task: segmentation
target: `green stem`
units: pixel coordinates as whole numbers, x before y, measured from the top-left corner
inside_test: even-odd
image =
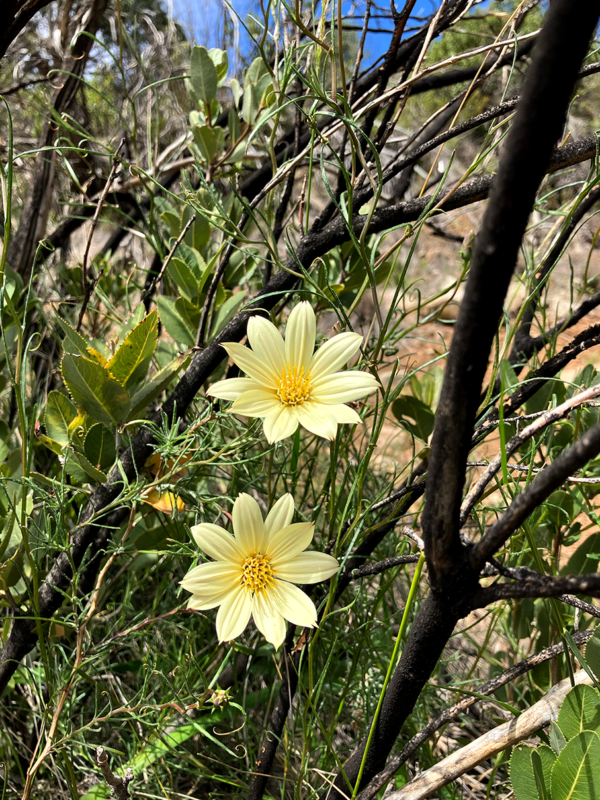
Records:
[[[416,593],[423,565],[425,561],[425,555],[422,553],[417,564],[404,610],[399,631],[377,706],[370,729],[356,782],[352,793],[351,800],[353,800],[357,795],[362,778],[370,745],[374,734],[386,691],[396,664],[401,641],[402,641]]]

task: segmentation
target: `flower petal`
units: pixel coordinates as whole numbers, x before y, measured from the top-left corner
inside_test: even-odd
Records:
[[[245,493],[241,493],[234,502],[232,514],[234,532],[236,541],[246,557],[257,552],[263,552],[266,539],[263,520],[259,505],[254,498]]]
[[[269,512],[265,520],[265,530],[267,537],[267,544],[278,531],[290,525],[293,518],[294,510],[294,501],[292,495],[288,493],[280,498],[274,505]]]
[[[233,566],[228,562],[218,561],[200,564],[188,572],[180,583],[185,590],[197,595],[210,595],[220,592],[227,593],[241,583],[241,570],[239,566]]]
[[[220,605],[227,596],[227,593],[217,593],[212,595],[191,595],[187,604],[187,608],[198,610],[208,610]]]
[[[362,424],[363,421],[357,412],[348,406],[343,404],[337,404],[335,405],[328,405],[327,407],[334,416],[336,420],[340,424]]]
[[[252,417],[263,417],[282,407],[281,402],[274,393],[262,388],[245,392],[237,398],[230,409],[230,412]]]
[[[309,368],[313,380],[332,374],[346,365],[359,349],[364,338],[359,334],[352,332],[345,332],[334,336],[319,348],[312,357]]]
[[[319,379],[312,384],[311,399],[326,404],[334,405],[350,402],[361,398],[377,390],[379,385],[376,379],[369,373],[353,371],[333,374]]]
[[[313,602],[303,591],[293,584],[280,581],[277,581],[274,588],[271,589],[269,594],[275,607],[282,615],[287,620],[293,624],[304,627],[315,627],[317,623],[317,613],[316,608]]]
[[[294,365],[299,368],[304,367],[306,373],[315,348],[316,326],[316,318],[310,303],[305,301],[298,304],[290,314],[287,325],[285,339],[285,350],[286,360],[293,369]]]
[[[273,569],[278,572],[280,566],[292,559],[308,547],[312,540],[314,535],[314,523],[303,522],[289,525],[279,531],[270,539],[267,554],[272,561]]]
[[[191,527],[191,533],[198,547],[204,551],[209,556],[217,561],[228,562],[234,565],[241,565],[244,555],[233,537],[229,533],[219,526],[207,523]]]
[[[222,345],[233,360],[247,375],[261,386],[269,388],[276,389],[278,385],[275,375],[263,361],[249,348],[237,343],[225,343]]]
[[[259,388],[258,384],[250,378],[241,378],[232,378],[219,381],[212,385],[207,392],[208,396],[230,401],[235,400],[243,393],[249,390]]]
[[[300,554],[283,565],[278,567],[277,572],[277,578],[283,580],[301,584],[317,583],[330,577],[337,572],[339,568],[339,564],[336,559],[331,556],[324,553],[316,552],[311,552]]]
[[[263,362],[276,376],[280,377],[286,361],[284,341],[276,327],[269,321],[262,317],[254,316],[249,320],[247,329],[248,339],[253,350]]]
[[[280,409],[277,409],[265,417],[263,429],[268,442],[272,444],[293,435],[298,426],[298,418],[295,407],[286,405],[282,405]]]
[[[286,625],[283,616],[276,608],[268,596],[257,594],[253,598],[252,614],[256,625],[267,641],[274,645],[277,650],[285,640],[286,632]]]
[[[331,441],[336,438],[337,430],[337,422],[334,414],[330,411],[328,406],[322,403],[310,402],[303,402],[297,409],[298,420],[302,426],[312,433],[322,437]]]
[[[218,612],[216,622],[217,635],[219,642],[230,641],[236,638],[243,632],[247,625],[252,611],[252,598],[250,593],[246,590],[240,587],[226,596],[221,605]]]

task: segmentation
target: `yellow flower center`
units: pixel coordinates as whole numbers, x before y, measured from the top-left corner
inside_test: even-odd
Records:
[[[305,368],[301,366],[300,370],[296,365],[292,369],[288,361],[287,370],[282,367],[282,373],[279,379],[279,387],[277,391],[277,395],[283,404],[295,406],[300,404],[309,399],[311,387],[310,384],[310,372],[305,373]]]
[[[267,588],[274,585],[273,576],[273,570],[271,566],[271,561],[267,556],[260,553],[256,553],[245,559],[242,565],[242,573],[241,584],[250,592],[258,594],[265,593]]]

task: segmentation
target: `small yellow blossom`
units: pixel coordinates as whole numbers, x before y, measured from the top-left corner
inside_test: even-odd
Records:
[[[201,524],[190,528],[196,544],[215,561],[201,564],[188,572],[180,585],[192,594],[188,604],[189,609],[206,610],[219,606],[216,622],[217,635],[220,642],[233,640],[243,632],[252,616],[257,627],[268,641],[277,648],[283,643],[286,633],[285,620],[302,627],[314,627],[317,623],[317,613],[313,601],[294,583],[309,584],[325,580],[337,572],[339,564],[332,556],[318,552],[304,552],[314,536],[313,523],[290,524],[295,510],[292,495],[286,494],[276,502],[264,521],[258,503],[247,494],[240,494],[234,503],[232,515],[234,536],[215,524]]]
[[[309,302],[301,302],[293,309],[288,321],[285,342],[272,322],[260,317],[252,317],[248,324],[248,337],[252,350],[237,343],[223,343],[228,355],[249,377],[228,379],[216,383],[208,392],[210,396],[234,402],[229,410],[233,413],[264,419],[264,432],[270,444],[293,435],[299,424],[310,432],[330,440],[335,439],[338,424],[361,422],[359,415],[345,404],[366,396],[378,388],[378,381],[369,373],[354,371],[338,372],[359,350],[362,340],[359,334],[347,332],[334,336],[315,352],[316,319]]]

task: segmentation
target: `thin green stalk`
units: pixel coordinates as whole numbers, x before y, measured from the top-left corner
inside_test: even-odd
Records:
[[[402,641],[416,593],[422,569],[425,562],[425,555],[422,553],[417,564],[404,610],[399,631],[390,661],[376,710],[372,721],[359,771],[351,798],[353,800],[357,795],[362,778],[370,745],[373,737],[387,688],[396,665],[401,641]]]

